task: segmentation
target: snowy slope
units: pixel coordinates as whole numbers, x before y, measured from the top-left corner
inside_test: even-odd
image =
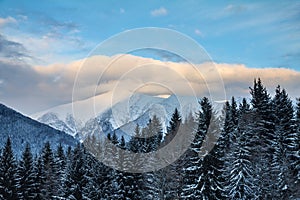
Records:
[[[10,108],[9,108],[2,104],[0,104],[0,145],[2,148],[6,141],[8,136],[11,138],[13,150],[17,156],[20,156],[25,147],[26,143],[28,143],[31,145],[32,153],[34,154],[38,154],[46,141],[50,142],[52,147],[54,148],[61,143],[66,149],[69,146],[75,146],[77,142],[73,137],[63,132],[54,129],[49,126],[36,121],[17,112]]]
[[[145,126],[151,117],[155,114],[161,120],[164,129],[165,129],[176,107],[182,115],[183,120],[190,114],[195,115],[195,112],[199,109],[198,98],[191,96],[175,96],[175,95],[160,97],[142,94],[137,93],[128,98],[119,101],[112,105],[111,101],[112,93],[106,93],[92,98],[77,102],[73,104],[67,104],[36,114],[35,117],[41,122],[48,124],[56,129],[64,131],[82,140],[87,135],[95,134],[104,135],[117,129],[117,133],[124,135],[126,133],[131,135],[136,125]],[[224,103],[213,103],[214,107],[218,110],[222,109]],[[95,110],[86,111],[93,106],[96,101]],[[77,111],[72,110],[72,105]],[[71,113],[75,113],[75,117],[73,117]]]

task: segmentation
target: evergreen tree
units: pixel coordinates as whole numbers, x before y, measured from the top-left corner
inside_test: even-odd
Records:
[[[122,134],[119,147],[124,150],[125,148],[126,150],[126,143],[123,135]]]
[[[17,172],[17,168],[15,159],[12,150],[10,137],[9,139],[8,137],[4,148],[2,151],[0,166],[0,199],[9,200],[17,200],[18,198],[18,191]]]
[[[111,140],[112,144],[116,145],[119,144],[118,138],[114,130]]]
[[[56,174],[56,167],[53,153],[49,142],[46,142],[42,151],[42,156],[41,154],[42,160],[42,169],[43,175],[42,177],[44,178],[42,188],[43,194],[43,198],[49,199],[54,198],[59,190],[58,180]]]
[[[44,199],[43,196],[42,191],[43,193],[43,188],[45,179],[44,174],[45,176],[43,169],[42,158],[40,157],[38,157],[35,159],[33,171],[34,176],[34,195],[33,199],[36,200],[40,200]]]
[[[65,155],[64,150],[61,144],[60,143],[56,150],[55,157],[56,172],[57,184],[58,184],[57,186],[58,190],[57,195],[61,197],[63,196],[65,178],[66,168],[66,164],[67,160]]]
[[[292,196],[299,198],[300,196],[300,189],[299,191],[300,185],[300,98],[297,99],[296,108],[296,115],[295,119],[296,123],[296,134],[294,138],[294,144],[296,144],[292,146],[294,146],[293,152],[294,152],[291,157],[292,165],[293,176],[296,177],[296,181],[295,179],[293,190],[295,194]]]
[[[161,145],[162,135],[162,127],[161,123],[155,114],[152,119],[149,122],[145,130],[146,130],[146,137],[148,136],[145,141],[146,141],[146,146],[147,146],[146,150],[147,154],[149,152],[147,159],[144,166],[146,171],[149,171],[144,174],[145,191],[144,195],[146,199],[161,199],[163,195],[161,189],[161,177],[159,173],[159,171],[150,171],[151,168],[152,169],[157,165],[158,159],[156,156],[155,151],[158,150],[159,146]]]
[[[273,100],[275,115],[275,135],[277,143],[274,154],[273,153],[272,168],[273,174],[275,181],[273,185],[273,197],[279,199],[284,199],[290,196],[292,192],[291,188],[294,184],[294,180],[291,167],[292,163],[292,158],[294,154],[294,150],[296,144],[294,139],[296,135],[296,131],[294,119],[294,112],[292,102],[289,98],[285,90],[281,90],[280,86],[276,88],[275,95]]]
[[[33,160],[31,152],[30,145],[27,143],[21,159],[19,163],[18,171],[19,191],[19,197],[22,199],[33,199],[35,196],[35,190],[34,184],[35,186],[35,180],[34,167]]]
[[[172,115],[171,119],[167,128],[167,132],[165,137],[164,138],[164,143],[162,144],[166,145],[167,144],[174,138],[178,131],[181,124],[181,117],[177,108],[175,108],[175,110],[173,114]]]
[[[87,183],[86,176],[86,172],[84,166],[84,157],[83,150],[80,144],[78,144],[74,150],[73,152],[73,156],[70,164],[67,170],[67,173],[65,183],[66,189],[64,193],[65,198],[70,199],[74,199],[78,200],[85,199],[87,198],[86,192],[87,194],[86,187]]]
[[[226,184],[224,188],[225,193],[227,198],[232,200],[239,199],[243,200],[252,199],[256,199],[254,181],[255,181],[253,173],[254,171],[253,166],[251,162],[251,147],[247,138],[248,137],[246,132],[240,132],[242,130],[238,129],[237,131],[241,133],[238,135],[237,140],[230,152],[225,163],[227,167],[226,170]]]
[[[180,188],[182,187],[182,183],[181,162],[177,160],[177,161],[171,163],[163,169],[160,170],[160,174],[163,176],[161,178],[162,182],[161,187],[164,192],[164,199],[177,199],[180,194]],[[171,142],[176,135],[181,138],[182,133],[183,135],[181,124],[182,126],[181,120],[182,122],[181,117],[179,112],[176,107],[174,112],[167,128],[167,132],[165,138],[164,136],[164,140],[163,145],[166,145]],[[172,148],[173,152],[169,152],[170,157],[171,156],[177,156],[180,152],[181,154],[182,146],[179,144]]]
[[[225,113],[224,125],[222,129],[221,133],[216,144],[208,156],[209,160],[208,162],[211,162],[210,169],[209,168],[211,178],[210,179],[210,183],[211,185],[213,198],[218,199],[222,199],[226,196],[226,192],[224,195],[224,187],[225,183],[228,179],[224,173],[225,169],[225,162],[228,156],[228,155],[236,141],[237,136],[236,132],[238,121],[238,114],[237,105],[234,97],[232,97],[231,104],[228,102],[225,103]],[[209,188],[206,189],[209,191]]]
[[[203,155],[199,155],[201,150],[202,144],[206,136],[212,115],[212,107],[208,99],[209,98],[204,97],[200,102],[201,109],[198,114],[197,123],[198,127],[193,140],[189,149],[188,150],[186,158],[187,160],[184,171],[184,186],[181,194],[181,198],[186,199],[205,199],[203,191],[206,186],[205,178],[206,174],[203,168]]]
[[[271,100],[269,95],[266,89],[263,85],[260,79],[254,81],[254,87],[249,89],[252,96],[251,102],[252,104],[252,111],[256,118],[255,123],[255,127],[252,128],[256,130],[254,135],[253,142],[254,148],[252,148],[253,152],[253,158],[252,162],[256,164],[256,175],[258,179],[257,183],[260,190],[259,198],[265,199],[269,199],[272,197],[273,189],[272,190],[274,180],[273,178],[273,173],[271,169],[272,162],[275,149],[278,146],[275,134],[275,119],[274,112]]]

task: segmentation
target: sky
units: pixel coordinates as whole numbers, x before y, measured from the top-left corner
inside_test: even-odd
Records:
[[[255,76],[264,76],[266,85],[274,88],[279,84],[284,85],[295,98],[300,92],[298,88],[300,68],[300,1],[201,1],[197,0],[175,1],[160,1],[156,0],[142,1],[133,0],[127,1],[116,0],[108,1],[71,1],[53,0],[49,1],[13,0],[0,0],[0,101],[28,114],[32,113],[71,101],[74,82],[79,63],[90,55],[99,44],[116,35],[128,30],[146,27],[155,27],[173,30],[184,35],[202,46],[221,73],[228,95],[246,95],[242,91],[247,90]],[[138,53],[133,53],[132,60],[139,60],[143,57],[147,57],[164,62],[174,62],[170,66],[175,66],[183,60],[174,59],[173,55],[160,51],[158,56],[152,52],[142,50]],[[105,62],[114,56],[107,51],[102,53],[104,57],[99,56],[97,62]],[[152,36],[146,33],[141,37],[148,38]],[[234,93],[234,88],[240,88],[239,92]],[[176,38],[169,38],[176,43]],[[86,93],[82,98],[89,98]],[[241,75],[238,79],[235,72]],[[152,77],[152,73],[145,73]]]

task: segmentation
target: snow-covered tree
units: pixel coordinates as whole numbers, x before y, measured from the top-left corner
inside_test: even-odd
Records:
[[[256,175],[258,179],[257,183],[260,190],[259,198],[268,199],[272,197],[273,189],[273,174],[271,171],[271,166],[275,149],[278,145],[276,138],[275,131],[275,119],[274,112],[270,96],[267,91],[267,90],[263,85],[260,79],[254,80],[254,84],[253,88],[250,88],[250,93],[252,96],[251,102],[252,104],[252,111],[255,116],[255,120],[253,130],[255,129],[252,152],[253,154],[253,158],[252,162],[256,163]]]
[[[67,160],[65,155],[64,150],[61,144],[59,144],[55,153],[55,158],[54,158],[56,170],[56,176],[58,187],[57,195],[61,197],[62,195],[63,197],[64,185],[64,184],[66,176],[65,177],[66,172],[66,168]]]
[[[52,149],[50,145],[50,142],[46,142],[42,151],[42,156],[41,154],[42,160],[42,165],[43,179],[44,177],[42,188],[43,194],[43,198],[48,198],[50,199],[57,195],[57,193],[59,190],[58,180],[56,170],[56,164],[54,159],[54,155]]]
[[[17,168],[16,163],[13,152],[12,151],[12,147],[10,138],[8,137],[4,148],[2,151],[0,166],[0,199],[9,200],[17,200],[18,198],[18,189],[17,172]]]
[[[86,190],[87,181],[86,176],[86,171],[84,167],[84,164],[85,160],[83,150],[80,144],[79,143],[75,149],[74,149],[73,153],[73,157],[71,162],[68,168],[67,169],[67,173],[65,181],[65,186],[64,197],[68,199],[72,199],[76,200],[87,199]]]
[[[255,182],[253,165],[251,162],[251,145],[249,145],[248,134],[245,130],[238,129],[238,136],[235,144],[233,145],[225,162],[226,166],[225,172],[226,174],[226,183],[224,189],[226,196],[226,198],[234,200],[237,199],[245,200],[250,199],[256,199],[256,193],[254,183]]]
[[[21,159],[18,166],[18,175],[19,189],[18,187],[19,193],[19,197],[22,199],[33,199],[35,196],[35,179],[34,166],[30,145],[27,143]]]
[[[206,185],[205,179],[206,173],[203,168],[203,157],[199,155],[200,151],[208,129],[212,115],[212,108],[211,104],[208,99],[209,98],[204,97],[200,102],[201,109],[198,114],[197,123],[198,128],[195,133],[194,139],[191,144],[190,148],[188,150],[186,158],[187,160],[186,164],[184,167],[184,185],[182,189],[181,198],[186,199],[205,199],[204,194],[203,196],[203,191]]]
[[[275,95],[273,99],[273,103],[275,114],[275,135],[277,143],[273,157],[271,169],[272,169],[274,178],[273,189],[273,197],[279,199],[284,199],[290,196],[292,192],[291,189],[294,184],[294,179],[291,168],[292,164],[292,159],[296,145],[295,140],[296,134],[296,130],[294,118],[294,112],[292,102],[284,89],[281,89],[279,85],[275,91]]]

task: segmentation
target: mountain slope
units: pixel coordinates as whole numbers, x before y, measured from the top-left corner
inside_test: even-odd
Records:
[[[165,98],[143,94],[137,93],[127,98],[121,100],[112,105],[108,103],[107,99],[111,95],[106,93],[92,99],[84,100],[84,102],[74,102],[74,107],[77,107],[77,116],[80,116],[80,110],[86,121],[82,121],[83,117],[79,118],[74,117],[69,113],[72,113],[72,109],[70,105],[57,107],[51,109],[47,112],[43,112],[43,115],[34,115],[41,122],[49,125],[54,128],[65,132],[81,140],[85,138],[86,135],[92,135],[96,133],[99,135],[104,135],[115,130],[117,134],[126,136],[125,133],[131,135],[137,123],[142,127],[146,126],[150,118],[155,114],[161,121],[164,129],[164,131],[174,111],[177,107],[183,119],[183,120],[191,114],[195,115],[199,108],[198,98],[193,96],[180,96],[172,95]],[[95,113],[86,114],[87,112],[85,108],[91,108],[94,100],[98,100],[94,103],[102,109],[96,109],[97,114],[95,117]],[[222,109],[224,101],[220,103],[214,102],[213,105],[219,111]],[[78,121],[85,122],[78,126]],[[65,109],[69,106],[69,110]]]
[[[0,104],[0,146],[2,147],[6,141],[8,136],[11,138],[13,151],[19,157],[24,149],[27,142],[31,145],[31,147],[33,154],[39,153],[43,146],[46,141],[49,141],[52,147],[55,148],[61,143],[66,149],[69,146],[74,146],[78,143],[73,137],[61,131],[54,129],[47,125],[43,124],[21,114],[10,108],[9,108],[2,104]]]

